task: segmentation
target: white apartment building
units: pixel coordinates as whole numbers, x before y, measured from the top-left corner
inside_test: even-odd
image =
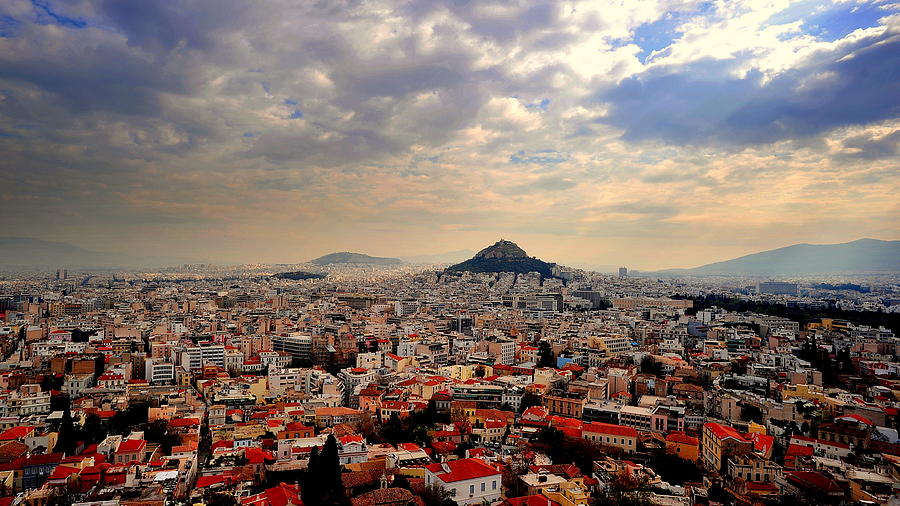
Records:
[[[383,353],[379,351],[376,352],[360,353],[356,356],[356,367],[360,368],[375,369],[381,368],[383,365]]]
[[[209,364],[224,367],[224,362],[225,348],[222,344],[200,343],[199,345],[186,347],[182,349],[181,356],[181,367],[187,371],[193,371],[201,369],[203,366]]]
[[[145,359],[145,379],[150,383],[155,385],[164,384],[169,384],[174,381],[175,367],[172,363],[156,358]]]
[[[238,372],[242,370],[244,359],[244,355],[239,349],[226,349],[224,354],[223,363],[226,371],[233,372]]]
[[[259,354],[260,361],[263,367],[276,367],[281,368],[290,366],[292,362],[292,357],[288,352],[270,351],[261,351]]]
[[[425,466],[425,486],[436,485],[448,491],[455,502],[460,505],[492,503],[500,499],[502,487],[501,482],[501,473],[480,459],[474,458],[469,458],[440,463],[436,463]]]
[[[365,368],[347,368],[338,372],[337,376],[344,386],[345,399],[353,408],[353,404],[358,404],[358,398],[354,394],[355,390],[362,385],[368,385],[376,380],[376,374],[374,370]]]
[[[417,313],[420,307],[420,301],[413,299],[395,301],[394,306],[394,311],[396,315],[401,317],[406,316]]]

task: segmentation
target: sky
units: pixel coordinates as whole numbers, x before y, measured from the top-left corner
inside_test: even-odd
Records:
[[[101,0],[5,0],[0,3],[0,206],[4,217],[1,234],[68,242],[89,249],[219,262],[299,262],[336,250],[400,257],[481,248],[501,238],[515,241],[535,257],[568,264],[616,264],[643,269],[693,266],[796,243],[840,243],[860,238],[899,239],[900,233],[900,4],[895,1],[634,1],[302,1],[188,0],[173,2]]]

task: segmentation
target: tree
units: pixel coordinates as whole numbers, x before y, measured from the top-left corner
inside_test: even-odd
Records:
[[[61,411],[65,412],[70,410],[71,405],[70,396],[66,393],[60,393],[56,395],[51,395],[50,400],[50,407],[51,411]]]
[[[553,427],[546,426],[540,429],[537,435],[537,443],[551,447],[558,447],[562,445],[564,437],[565,437],[563,432]]]
[[[392,483],[392,487],[403,488],[409,490],[410,488],[410,483],[408,479],[405,475],[401,474],[395,474]]]
[[[743,404],[741,407],[741,419],[745,421],[757,423],[762,423],[763,414],[761,409],[757,406],[753,404]]]
[[[702,482],[703,474],[699,467],[693,462],[688,460],[683,459],[675,455],[664,453],[659,453],[651,456],[647,463],[649,467],[658,472],[663,480],[674,485],[681,485],[687,482]]]
[[[456,506],[457,504],[452,498],[452,496],[448,490],[436,485],[431,485],[426,487],[420,496],[426,506]]]
[[[379,434],[384,441],[393,444],[408,441],[408,435],[399,417],[396,413],[392,413],[388,421],[384,423],[379,430]]]
[[[461,459],[466,457],[466,452],[474,448],[472,444],[466,441],[465,441],[458,444],[455,450],[456,456]]]
[[[63,412],[63,415],[58,432],[57,442],[52,451],[55,452],[60,452],[70,456],[74,453],[76,443],[74,426],[71,414],[68,408]]]
[[[168,432],[168,422],[163,419],[158,419],[145,425],[144,430],[144,438],[149,442],[158,443],[165,455],[171,453],[171,449],[181,443],[181,439],[179,435]]]
[[[556,367],[555,359],[552,347],[549,341],[540,341],[538,348],[538,367]]]
[[[660,376],[662,373],[662,364],[655,361],[651,356],[647,355],[641,360],[640,367],[640,372],[643,374],[651,374],[655,376]]]
[[[203,495],[204,503],[208,506],[234,506],[238,505],[238,502],[234,496],[234,495],[227,493],[211,491],[207,490]]]
[[[320,453],[314,450],[311,455],[305,482],[302,488],[303,501],[306,506],[343,505],[349,504],[343,485],[337,442],[333,434],[330,433]]]
[[[149,403],[145,402],[134,402],[124,411],[117,411],[115,415],[109,419],[107,423],[109,434],[116,435],[127,435],[136,426],[148,423]]]
[[[535,406],[539,406],[542,404],[542,400],[541,396],[529,391],[523,393],[519,406],[519,413],[523,412],[529,408]]]
[[[477,378],[481,378],[485,377],[486,371],[485,367],[482,365],[477,365],[474,371],[474,376]]]
[[[83,440],[87,443],[92,444],[101,442],[106,436],[106,432],[102,428],[102,421],[98,415],[91,413],[86,416],[79,429],[76,440]]]
[[[627,474],[622,474],[613,479],[595,496],[593,506],[650,506],[652,503],[649,498],[649,493],[646,482],[639,481]]]

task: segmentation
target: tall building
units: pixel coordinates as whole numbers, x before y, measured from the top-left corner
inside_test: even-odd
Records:
[[[628,268],[624,267],[619,267],[618,272],[618,276],[623,279],[627,277]]]
[[[182,350],[181,359],[181,365],[185,371],[193,371],[201,369],[205,365],[210,364],[215,365],[220,367],[224,367],[224,346],[211,343],[200,343],[199,345],[186,347]]]
[[[312,362],[313,356],[313,341],[312,336],[308,335],[279,335],[271,337],[272,349],[275,351],[280,351],[288,353],[300,362]]]

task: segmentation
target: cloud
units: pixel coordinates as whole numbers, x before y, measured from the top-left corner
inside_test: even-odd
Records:
[[[236,0],[125,3],[112,0],[41,1],[11,0],[0,4],[0,170],[5,175],[2,199],[21,217],[8,225],[18,235],[43,234],[85,246],[127,244],[136,249],[182,249],[222,261],[283,259],[365,244],[386,255],[460,249],[460,242],[474,250],[510,230],[525,234],[548,258],[580,255],[594,263],[618,260],[585,255],[635,255],[635,262],[653,263],[662,238],[689,236],[665,262],[704,263],[693,257],[777,241],[780,233],[811,242],[900,233],[885,217],[895,206],[898,115],[898,16],[891,5],[741,0],[730,2],[541,2],[376,1],[299,2],[277,0],[262,6]],[[265,253],[253,246],[272,240]]]
[[[843,154],[844,157],[852,159],[856,158],[863,159],[874,159],[891,158],[900,155],[900,130],[895,130],[887,134],[874,136],[870,135],[859,135],[848,138],[843,141],[843,146],[848,152]]]
[[[834,50],[823,50],[812,55],[800,66],[783,72],[767,81],[760,71],[751,71],[742,77],[730,77],[736,63],[724,64],[716,60],[708,59],[677,66],[658,67],[623,81],[613,88],[600,93],[597,99],[612,103],[611,112],[603,121],[622,129],[624,139],[631,141],[658,140],[673,144],[706,144],[743,145],[767,143],[816,135],[841,127],[866,124],[896,118],[900,112],[900,35],[888,31],[883,35],[868,37]]]

